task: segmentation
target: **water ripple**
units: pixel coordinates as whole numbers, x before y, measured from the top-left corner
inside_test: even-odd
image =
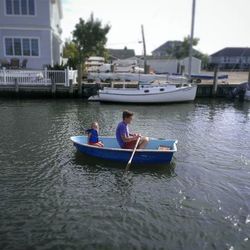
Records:
[[[70,100],[0,100],[0,138],[1,142],[0,153],[0,220],[0,249],[101,249],[249,249],[250,221],[249,149],[250,133],[249,104],[227,103],[221,101],[201,100],[195,103],[150,106],[137,105],[128,107],[135,112],[135,119],[130,129],[154,137],[178,138],[178,151],[172,163],[167,166],[151,167],[134,167],[124,176],[124,164],[99,161],[76,152],[69,140],[70,136],[80,134],[95,120],[99,121],[102,135],[114,135],[115,126],[121,118],[121,111],[127,107],[123,105],[109,105]]]

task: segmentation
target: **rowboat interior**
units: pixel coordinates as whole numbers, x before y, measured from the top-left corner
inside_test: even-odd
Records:
[[[138,151],[162,151],[175,152],[176,150],[176,146],[177,140],[172,140],[158,139],[150,138],[150,140],[145,149],[138,149]],[[103,142],[105,150],[106,149],[112,149],[126,151],[132,151],[132,149],[121,149],[117,141],[114,137],[101,137],[98,139]],[[97,147],[95,146],[88,145],[88,140],[87,136],[75,136],[70,139],[75,143],[82,145],[87,145],[90,147]]]

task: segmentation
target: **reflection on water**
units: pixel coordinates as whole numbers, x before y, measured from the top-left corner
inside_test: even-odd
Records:
[[[110,171],[113,169],[118,169],[125,172],[126,163],[113,162],[107,160],[103,160],[86,155],[76,151],[75,156],[72,160],[73,164],[77,166],[79,169],[82,167],[90,168],[90,171],[94,169],[96,169],[93,171],[98,171],[98,169],[108,169],[106,170]],[[131,164],[130,170],[129,172],[133,171],[133,173],[149,173],[155,175],[159,174],[160,175],[161,175],[172,177],[176,176],[176,173],[174,171],[176,163],[173,161],[169,164],[155,164],[143,166],[144,165],[135,165]]]
[[[0,138],[1,142],[0,153],[0,249],[33,249],[38,246],[42,249],[126,249],[130,248],[149,249],[250,249],[250,184],[249,180],[250,172],[249,154],[250,142],[250,103],[229,102],[222,100],[200,99],[193,103],[162,105],[123,105],[88,103],[77,100],[14,100],[0,99]],[[88,128],[91,122],[97,120],[100,125],[102,135],[114,135],[116,125],[121,119],[121,112],[127,108],[135,112],[135,118],[130,131],[137,131],[152,137],[178,139],[178,150],[171,164],[164,166],[131,166],[129,173],[124,173],[124,164],[97,160],[75,151],[69,136],[82,134],[84,129]]]

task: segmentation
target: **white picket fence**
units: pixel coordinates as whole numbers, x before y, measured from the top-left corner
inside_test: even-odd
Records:
[[[61,85],[68,86],[70,85],[70,81],[72,80],[72,84],[76,84],[77,82],[77,72],[78,71],[67,68],[64,70],[47,70],[46,68],[43,70],[16,70],[8,69],[2,68],[4,69],[0,69],[0,85],[5,84],[9,84],[28,85],[50,85],[53,83],[57,85]]]

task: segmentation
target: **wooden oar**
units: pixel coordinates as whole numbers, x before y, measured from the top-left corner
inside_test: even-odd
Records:
[[[129,160],[125,169],[125,171],[128,171],[131,164],[133,158],[136,150],[138,146],[140,139],[140,137],[139,137],[136,142],[136,144],[134,148],[133,152]]]

